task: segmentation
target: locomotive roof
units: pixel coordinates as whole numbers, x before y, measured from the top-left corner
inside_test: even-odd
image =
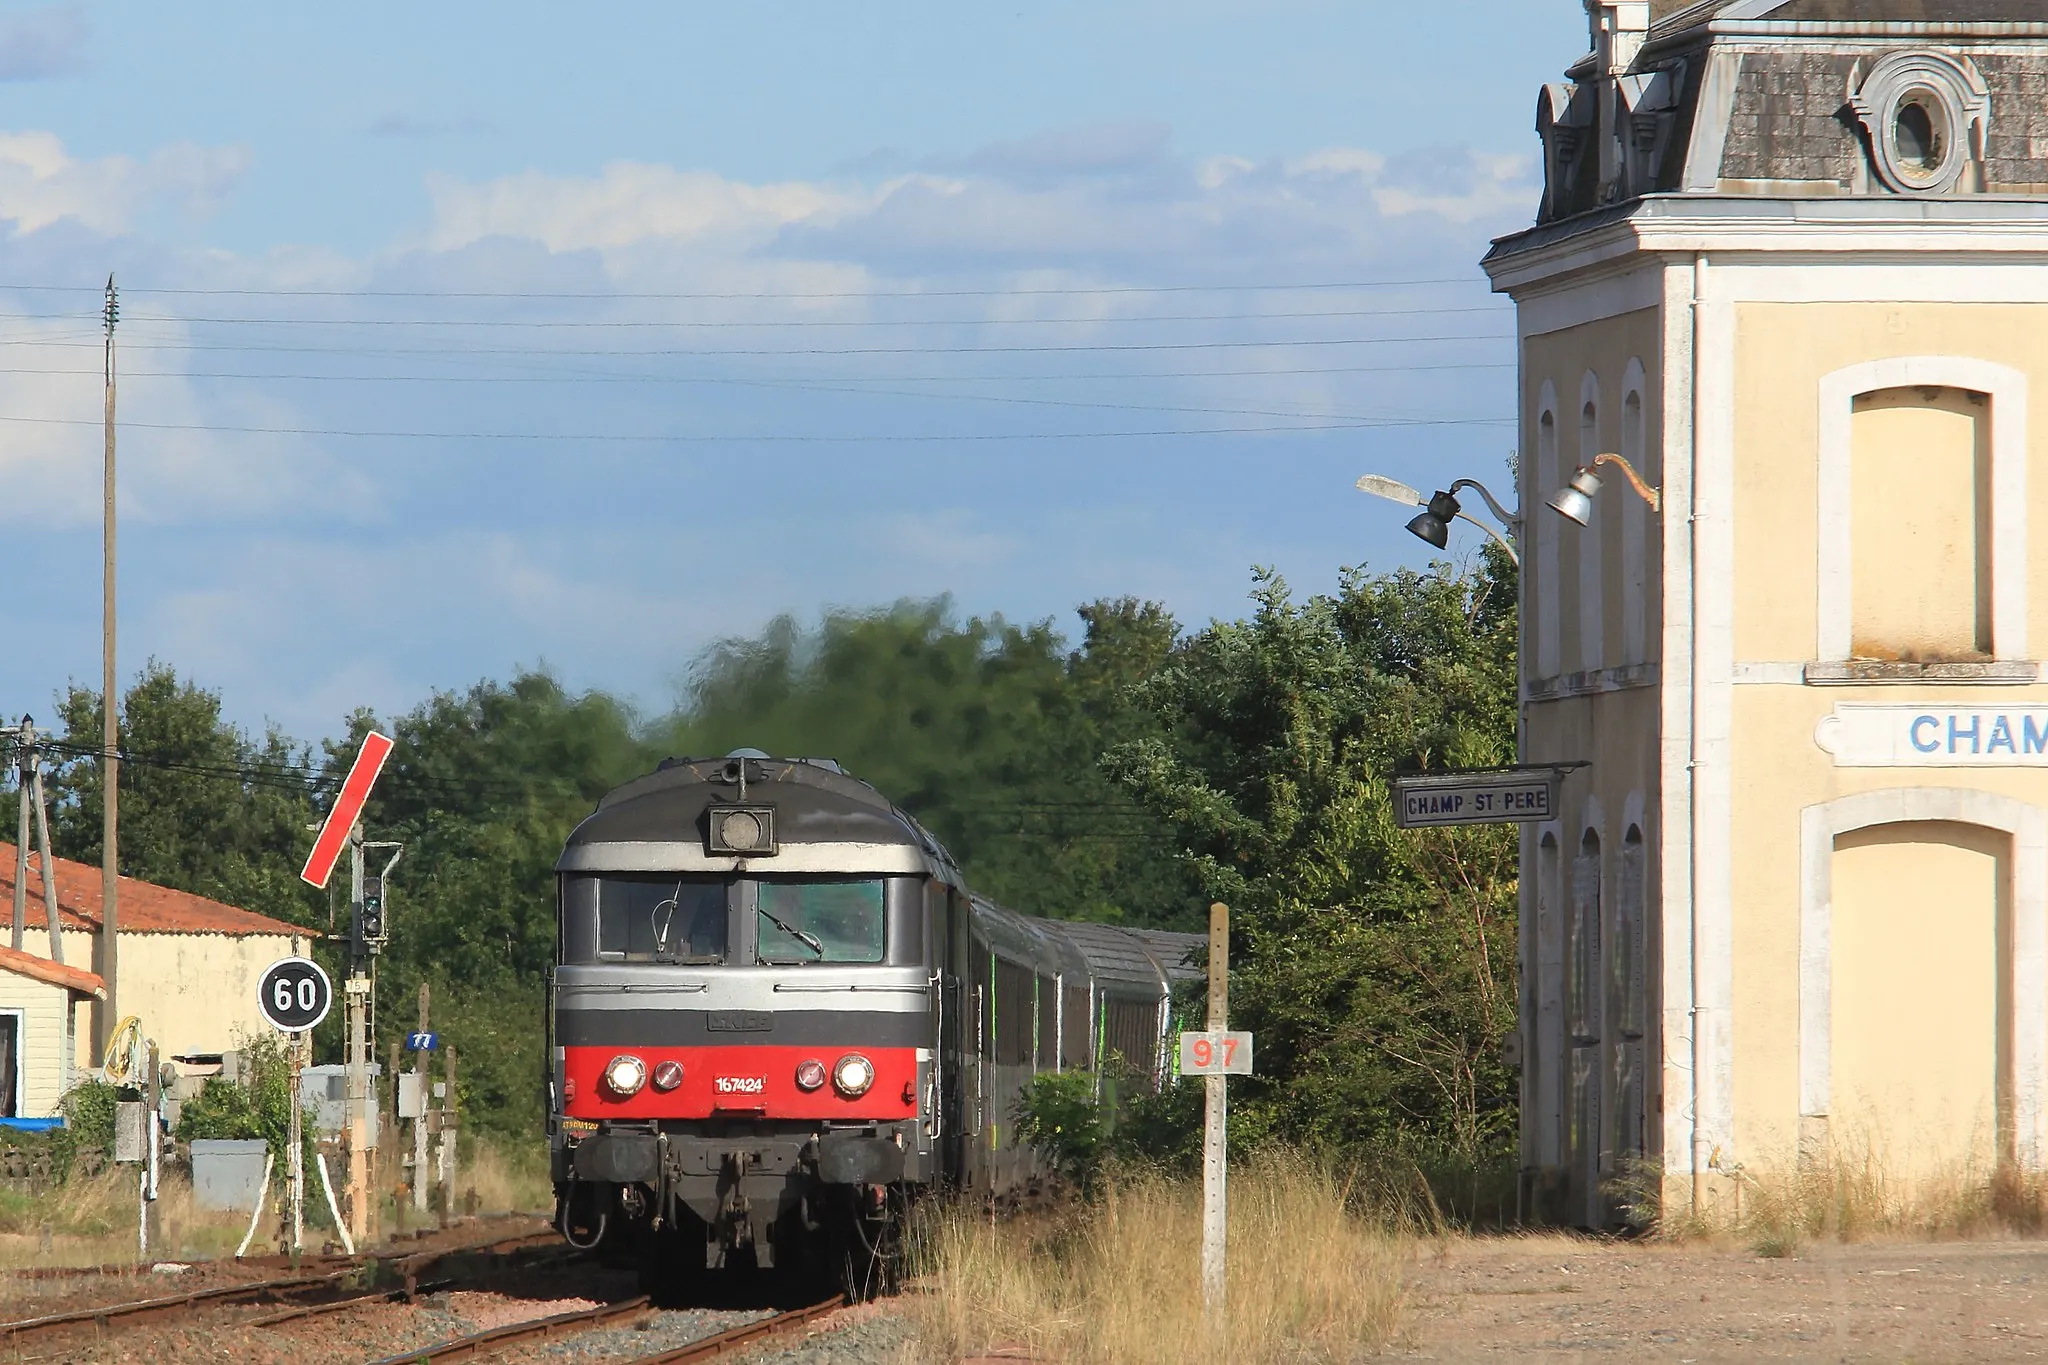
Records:
[[[570,835],[558,868],[565,871],[734,871],[745,865],[763,872],[885,872],[926,874],[956,885],[962,882],[956,864],[935,837],[871,786],[823,760],[733,757],[668,760],[655,772],[614,788]],[[745,859],[707,854],[704,840],[709,807],[741,801],[740,764],[745,764],[744,804],[773,808],[778,853]]]

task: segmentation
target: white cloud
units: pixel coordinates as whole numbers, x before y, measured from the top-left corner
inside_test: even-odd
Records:
[[[426,245],[442,252],[498,236],[533,239],[558,252],[617,248],[653,238],[690,243],[721,242],[731,246],[755,245],[787,225],[805,222],[829,223],[865,210],[889,190],[848,189],[820,182],[747,183],[708,172],[619,161],[594,177],[559,177],[531,171],[477,184],[438,174],[427,181],[435,219]]]
[[[116,156],[80,161],[67,154],[59,137],[46,131],[0,132],[0,220],[11,221],[17,234],[31,234],[68,218],[98,233],[113,235],[127,231],[142,210],[163,203],[177,208],[203,210],[218,202],[234,186],[249,165],[246,151],[235,148],[207,148],[183,142],[163,146],[142,160]]]

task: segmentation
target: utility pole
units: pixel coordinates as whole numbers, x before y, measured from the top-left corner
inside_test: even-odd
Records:
[[[423,1216],[429,1211],[429,1130],[428,1115],[431,1105],[429,1081],[426,1065],[428,1053],[416,1052],[414,1070],[417,1112],[412,1123],[414,1144],[412,1180],[413,1206],[416,1213]],[[418,1032],[423,1035],[429,1032],[429,1014],[430,996],[429,985],[423,981],[419,986]]]
[[[17,764],[19,807],[13,894],[11,947],[17,952],[24,951],[26,919],[26,874],[31,825],[31,756],[35,748],[35,731],[31,717],[24,716],[21,721],[16,758]]]
[[[119,777],[116,642],[116,369],[115,330],[118,319],[118,296],[113,274],[108,275],[104,304],[105,356],[103,514],[103,748],[101,766],[103,805],[102,923],[95,954],[95,970],[104,982],[105,996],[97,1015],[95,1053],[106,1048],[118,1012],[117,995],[118,933],[118,787]],[[54,957],[57,929],[53,912],[51,931]],[[52,872],[46,861],[44,873],[47,885]]]
[[[49,838],[45,791],[42,780],[40,742],[32,718],[24,716],[17,734],[19,801],[18,835],[13,904],[12,947],[21,952],[25,935],[26,881],[32,810],[39,839],[39,855],[51,961],[64,963],[54,864]]]
[[[1225,1305],[1227,1214],[1226,1075],[1216,1073],[1205,1076],[1205,1119],[1203,1153],[1203,1213],[1202,1278],[1204,1303],[1211,1316],[1220,1315]],[[1229,910],[1220,902],[1210,907],[1207,1029],[1213,1038],[1228,1029],[1228,984]]]

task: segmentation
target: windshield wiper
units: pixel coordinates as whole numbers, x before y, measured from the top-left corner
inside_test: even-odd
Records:
[[[807,947],[821,960],[825,957],[825,948],[821,941],[812,935],[791,925],[764,908],[757,907],[759,914],[781,930]]]

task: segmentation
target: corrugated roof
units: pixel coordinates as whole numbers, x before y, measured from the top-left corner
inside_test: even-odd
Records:
[[[120,933],[175,933],[262,936],[296,935],[319,938],[312,930],[196,895],[124,876],[119,881]],[[58,900],[64,930],[97,933],[101,923],[101,869],[60,857],[56,859]],[[27,925],[32,928],[46,928],[39,860],[32,856],[27,877]],[[11,913],[17,848],[11,843],[0,843],[0,921]]]
[[[80,968],[58,963],[7,947],[0,946],[0,971],[7,971],[66,988],[78,993],[100,999],[105,997],[104,981],[98,975]]]

